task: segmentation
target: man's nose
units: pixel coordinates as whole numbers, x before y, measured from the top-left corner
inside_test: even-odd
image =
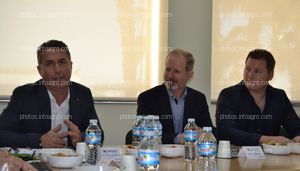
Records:
[[[253,77],[254,79],[254,73],[255,72],[251,71],[247,73],[248,78],[252,79]]]
[[[174,73],[175,72],[171,71],[167,73],[167,76],[168,80],[172,79],[174,77]]]
[[[61,67],[57,62],[54,66],[54,72],[56,73],[60,73],[61,71]]]

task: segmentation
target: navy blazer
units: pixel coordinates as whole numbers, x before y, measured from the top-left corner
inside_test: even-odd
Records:
[[[38,148],[40,143],[40,137],[51,129],[51,110],[50,99],[46,87],[43,85],[41,80],[40,80],[32,84],[28,84],[18,87],[14,90],[9,103],[0,116],[0,147],[6,146],[15,147],[27,147]],[[89,124],[89,119],[97,119],[100,127],[101,128],[99,120],[96,113],[91,92],[88,88],[80,84],[71,81],[69,88],[70,92],[69,109],[70,121],[77,125],[81,132],[84,133]],[[70,138],[69,140],[68,139],[70,145]]]
[[[142,93],[138,97],[138,102],[137,115],[159,115],[161,123],[163,127],[162,138],[162,143],[167,144],[174,144],[174,139],[176,135],[175,133],[172,112],[168,93],[165,85],[160,85],[153,88]],[[202,127],[207,126],[213,127],[208,108],[207,102],[204,94],[191,88],[187,87],[187,95],[185,99],[184,110],[183,122],[182,133],[184,128],[187,123],[188,118],[195,118],[195,122],[198,126]]]
[[[217,128],[219,132],[220,139],[229,140],[234,144],[239,146],[250,145],[259,145],[259,140],[262,135],[274,136],[278,136],[281,126],[285,127],[290,139],[300,134],[300,121],[287,96],[283,90],[274,88],[268,84],[266,91],[266,100],[263,113],[256,104],[252,96],[242,81],[238,85],[232,86],[221,91],[217,102],[216,117]]]

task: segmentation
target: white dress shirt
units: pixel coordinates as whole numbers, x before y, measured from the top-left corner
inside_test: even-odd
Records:
[[[50,96],[51,110],[51,129],[55,128],[56,127],[60,124],[62,125],[61,130],[58,132],[66,132],[68,131],[68,127],[67,126],[64,122],[64,119],[69,119],[69,106],[70,92],[68,88],[68,94],[65,100],[64,100],[60,106],[56,103],[56,100],[50,91],[48,89],[49,98]],[[64,138],[66,144],[67,146],[67,138]]]

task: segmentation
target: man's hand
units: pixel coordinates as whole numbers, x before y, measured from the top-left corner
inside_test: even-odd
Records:
[[[2,170],[16,170],[29,171],[29,170],[33,171],[37,171],[33,166],[28,163],[24,161],[20,158],[12,156],[10,156],[4,152],[0,151],[0,166],[2,166]]]
[[[179,137],[180,141],[180,144],[184,144],[184,134],[182,132],[180,135],[180,139]]]
[[[36,171],[38,170],[33,167],[33,166],[28,163],[24,161],[20,158],[12,156],[10,156],[3,160],[5,161],[2,162],[7,162],[8,166],[8,170],[14,170],[31,171]]]
[[[297,136],[293,138],[293,141],[297,143],[300,143],[300,136]]]
[[[285,137],[281,136],[267,136],[263,135],[263,137],[262,135],[259,141],[260,144],[272,142],[282,144],[286,144],[292,142],[293,142],[293,141]]]
[[[60,148],[65,147],[66,143],[63,139],[69,135],[69,132],[65,132],[59,133],[59,132],[61,129],[61,125],[59,124],[58,126],[53,129],[52,129],[43,135],[41,137],[41,146],[44,148]]]
[[[68,126],[69,130],[70,128],[69,135],[71,138],[73,147],[76,147],[77,142],[81,142],[83,141],[80,130],[79,129],[74,123],[66,119],[65,118],[64,123]]]

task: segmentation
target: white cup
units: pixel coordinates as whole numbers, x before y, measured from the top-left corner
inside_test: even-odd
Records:
[[[122,155],[121,166],[121,170],[124,171],[137,171],[137,164],[136,157],[132,155]]]
[[[230,141],[224,140],[220,140],[219,142],[218,149],[218,153],[217,157],[222,158],[231,158],[231,152]]]
[[[221,167],[222,171],[230,171],[230,167],[232,163],[232,160],[224,159],[220,159],[217,161],[217,165],[220,170]]]
[[[76,145],[76,153],[81,154],[83,157],[83,161],[85,161],[86,151],[86,143],[84,142],[78,142]]]

